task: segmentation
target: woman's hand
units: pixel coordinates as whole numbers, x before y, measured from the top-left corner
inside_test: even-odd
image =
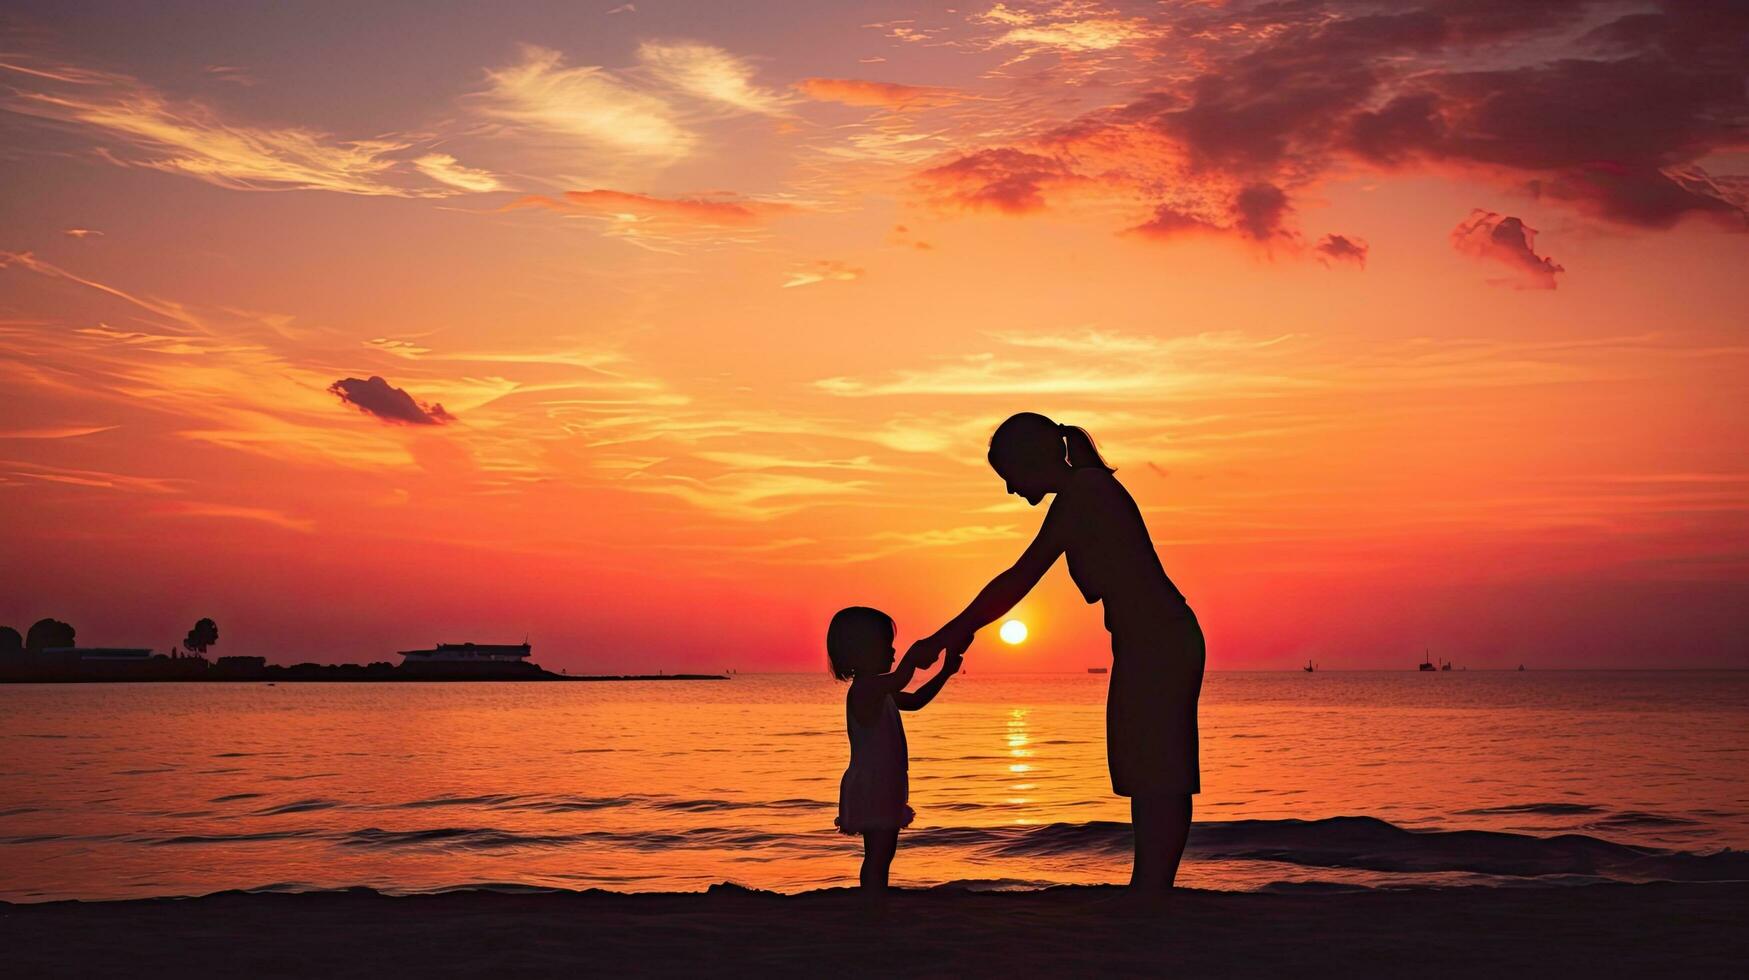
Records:
[[[931,666],[937,661],[943,652],[963,653],[973,639],[971,633],[960,634],[944,629],[915,641],[908,649],[904,659],[915,667],[920,668]]]
[[[940,648],[950,656],[957,658],[962,656],[973,640],[975,633],[971,631],[960,631],[945,627],[930,638],[940,644]]]
[[[923,668],[934,664],[945,648],[945,645],[939,642],[934,635],[919,639],[909,647],[903,659],[903,663],[914,668]]]

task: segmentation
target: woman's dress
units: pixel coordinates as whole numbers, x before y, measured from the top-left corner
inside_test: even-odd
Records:
[[[1114,662],[1109,679],[1107,714],[1108,761],[1114,791],[1121,796],[1184,794],[1200,792],[1197,709],[1205,658],[1204,638],[1191,608],[1163,570],[1140,512],[1132,497],[1110,472],[1096,468],[1076,468],[1052,504],[1043,533],[1055,535],[1066,556],[1071,576],[1088,603],[1104,602],[1105,623],[1112,636]]]

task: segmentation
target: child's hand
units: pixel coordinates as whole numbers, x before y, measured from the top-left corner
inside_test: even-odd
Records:
[[[964,648],[956,650],[950,648],[946,653],[946,657],[941,672],[945,675],[952,675],[958,673],[963,665]]]

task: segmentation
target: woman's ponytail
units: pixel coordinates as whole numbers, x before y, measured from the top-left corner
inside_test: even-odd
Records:
[[[1058,429],[1065,443],[1066,457],[1070,466],[1074,468],[1097,468],[1109,472],[1113,470],[1102,457],[1091,437],[1085,430],[1077,426],[1059,425]]]

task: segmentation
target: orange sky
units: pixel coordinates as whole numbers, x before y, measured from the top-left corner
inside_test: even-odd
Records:
[[[65,618],[86,644],[167,646],[201,615],[220,622],[220,653],[366,661],[439,640],[533,640],[539,662],[572,669],[819,669],[825,621],[847,603],[888,608],[906,639],[938,626],[1022,549],[1043,514],[1010,497],[982,461],[989,432],[1009,412],[1035,410],[1089,428],[1145,511],[1167,568],[1204,620],[1212,668],[1409,666],[1425,646],[1466,666],[1749,666],[1749,413],[1744,409],[1748,131],[1742,13],[1690,4],[1428,0],[1427,5],[1065,2],[922,9],[892,4],[515,4],[515,10],[382,4],[362,13],[19,3],[0,22],[0,509],[10,558],[0,568],[0,625]],[[1106,658],[1100,622],[1058,568],[1017,611],[1033,635],[1018,649],[982,639],[972,669],[1078,669]]]

